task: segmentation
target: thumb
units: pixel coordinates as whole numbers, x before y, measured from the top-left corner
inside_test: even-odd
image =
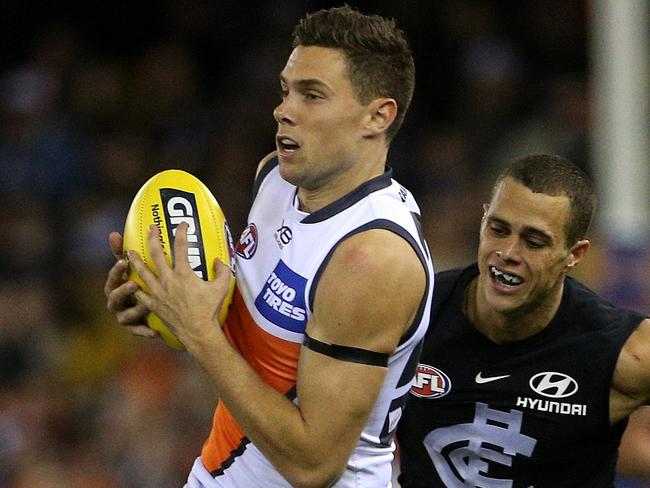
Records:
[[[218,258],[215,258],[213,265],[213,268],[215,277],[215,281],[225,281],[230,279],[230,275],[232,274],[230,266],[226,264]]]

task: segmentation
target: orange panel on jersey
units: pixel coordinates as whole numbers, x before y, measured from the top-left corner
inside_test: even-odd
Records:
[[[231,343],[265,382],[284,394],[295,385],[298,360],[301,344],[288,341],[276,337],[260,328],[253,320],[239,291],[235,290],[232,305],[223,330]],[[245,435],[233,416],[223,403],[219,403],[214,416],[212,429],[208,438],[204,444],[201,456],[206,469],[211,472],[216,471],[236,451]]]

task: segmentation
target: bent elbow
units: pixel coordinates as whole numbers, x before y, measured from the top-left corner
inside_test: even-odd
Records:
[[[299,472],[293,473],[293,476],[288,480],[294,488],[329,488],[341,477],[345,469],[345,466],[339,469],[329,466],[320,465],[311,469],[300,469]]]

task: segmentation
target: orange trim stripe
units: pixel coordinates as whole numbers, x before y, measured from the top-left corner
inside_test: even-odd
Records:
[[[298,361],[301,344],[284,340],[272,335],[261,328],[255,323],[239,291],[236,288],[230,311],[224,327],[224,331],[230,342],[265,382],[284,394],[295,386]],[[229,459],[238,454],[245,434],[226,406],[220,402],[216,409],[210,434],[204,445],[201,453],[203,464],[209,472],[213,473],[221,468]]]

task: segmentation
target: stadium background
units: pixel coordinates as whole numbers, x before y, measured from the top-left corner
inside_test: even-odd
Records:
[[[0,244],[0,488],[180,487],[208,431],[215,397],[202,371],[183,354],[154,342],[130,337],[107,315],[102,287],[113,259],[106,241],[109,230],[121,229],[131,198],[149,175],[171,167],[188,170],[206,182],[220,201],[236,236],[243,230],[255,163],[272,148],[275,126],[271,111],[278,102],[278,75],[289,52],[291,27],[304,12],[340,3],[309,1],[164,1],[144,7],[125,2],[73,5],[10,0],[0,4],[0,204],[3,229]],[[417,88],[410,113],[388,156],[397,178],[415,194],[422,206],[427,238],[439,270],[471,261],[475,253],[482,202],[488,198],[490,180],[509,159],[531,152],[553,152],[572,159],[593,174],[590,146],[591,123],[588,6],[585,0],[547,0],[491,1],[445,0],[398,2],[355,2],[362,10],[396,17],[412,43],[417,67]],[[647,248],[631,256],[624,272],[614,265],[601,228],[591,232],[595,246],[576,274],[593,288],[617,302],[646,311],[650,309]],[[650,486],[629,480],[625,486]]]

